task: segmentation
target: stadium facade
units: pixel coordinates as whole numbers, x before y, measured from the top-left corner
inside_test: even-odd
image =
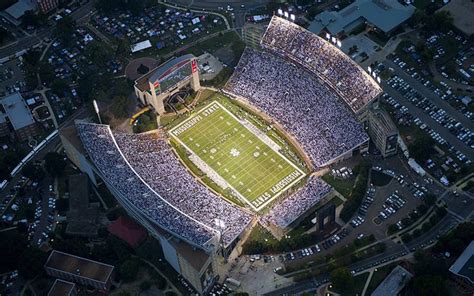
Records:
[[[152,106],[158,115],[163,115],[165,112],[165,103],[170,97],[184,87],[189,85],[194,91],[199,91],[200,86],[197,58],[190,54],[171,59],[136,80],[134,86],[135,93],[143,105]]]
[[[199,293],[205,293],[216,279],[218,254],[227,254],[245,237],[256,221],[254,213],[223,200],[218,194],[195,180],[178,159],[165,136],[158,133],[158,138],[148,138],[148,134],[132,135],[113,133],[109,126],[76,121],[75,125],[60,129],[60,136],[68,157],[96,186],[105,185],[129,214],[133,218],[145,227],[161,244],[165,258]],[[224,89],[225,93],[247,105],[283,132],[290,135],[290,140],[304,154],[313,167],[319,169],[367,150],[369,139],[360,122],[367,117],[368,106],[376,100],[381,91],[370,75],[332,44],[294,24],[278,17],[273,17],[261,42],[262,47],[266,52],[246,50],[233,75]],[[168,61],[136,80],[134,86],[136,95],[143,105],[152,107],[158,115],[164,114],[167,101],[172,95],[189,86],[196,91],[200,89],[197,59],[191,55],[185,55]],[[277,105],[283,100],[275,96],[268,104],[279,109],[289,109],[281,115],[265,108],[256,93],[269,86],[264,84],[276,80],[257,71],[257,84],[246,80],[245,71],[259,70],[259,65],[252,63],[252,57],[263,60],[262,68],[275,69],[268,61],[276,62],[281,69],[279,74],[292,73],[304,79],[295,79],[283,92],[288,100],[293,96],[292,90],[303,87],[300,82],[313,86],[325,94],[324,98],[313,97],[307,108],[292,115],[292,105]],[[311,176],[305,185],[277,200],[270,211],[261,218],[263,222],[284,230],[291,227],[332,193],[332,188],[319,178]],[[326,114],[333,122],[327,122],[323,119],[308,117],[315,114],[323,114],[326,104],[333,107],[335,114]],[[253,83],[260,89],[243,92],[239,86],[249,88]],[[302,49],[315,56],[303,56],[298,50],[303,45]],[[314,58],[323,57],[318,68],[314,66]],[[297,128],[299,124],[304,125],[304,133]],[[318,147],[320,139],[325,146]],[[289,114],[289,121],[284,119]],[[180,187],[188,190],[171,188]]]
[[[231,241],[226,244],[222,241],[219,231],[205,226],[209,235],[204,242],[192,239],[188,236],[159,223],[149,216],[146,209],[135,204],[133,198],[127,194],[112,181],[110,175],[104,174],[104,168],[99,165],[94,157],[93,152],[85,148],[83,140],[78,132],[77,125],[90,125],[86,123],[75,123],[77,124],[60,129],[60,137],[68,157],[79,169],[88,175],[92,183],[97,186],[105,185],[131,217],[144,226],[151,235],[160,241],[164,256],[168,263],[192,285],[197,292],[204,294],[212,285],[216,277],[218,252],[222,253],[232,249],[239,240],[246,233],[241,233]],[[184,221],[170,217],[165,217],[171,223],[183,223]],[[199,222],[193,221],[197,223],[190,226],[191,230],[200,228]],[[242,225],[242,231],[250,229],[249,225]],[[195,220],[186,215],[180,219]],[[111,153],[113,148],[109,147],[106,153]],[[124,183],[130,180],[123,180]],[[176,208],[176,212],[181,211]]]

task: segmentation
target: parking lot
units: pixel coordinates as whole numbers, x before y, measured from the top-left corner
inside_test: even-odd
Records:
[[[5,63],[0,66],[0,97],[6,96],[15,92],[21,92],[26,90],[26,84],[24,81],[24,70],[21,69],[22,62],[18,59],[14,59]]]
[[[149,40],[156,53],[161,55],[169,52],[188,43],[199,39],[205,36],[226,29],[223,19],[214,15],[199,14],[192,12],[179,10],[159,5],[145,9],[137,15],[133,15],[129,13],[110,13],[106,16],[99,13],[92,17],[91,22],[93,26],[111,38],[126,38],[131,45],[142,41]]]
[[[387,84],[399,92],[411,103],[418,108],[422,110],[438,123],[444,127],[461,141],[471,148],[474,148],[474,132],[465,126],[459,121],[457,120],[443,109],[438,107],[427,98],[421,95],[402,78],[396,75],[387,80]],[[465,161],[465,155],[464,158],[460,157],[459,161]],[[426,128],[426,125],[422,127],[422,129]],[[438,141],[440,139],[434,139]],[[445,144],[444,142],[439,144]]]

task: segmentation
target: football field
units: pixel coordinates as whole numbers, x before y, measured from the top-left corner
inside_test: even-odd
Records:
[[[170,135],[204,163],[206,174],[213,180],[219,179],[225,182],[215,182],[219,184],[224,183],[233,190],[256,211],[260,210],[271,201],[300,180],[305,177],[305,173],[284,156],[278,152],[276,145],[263,135],[257,136],[256,128],[249,128],[217,101],[213,101],[181,123],[169,131]]]

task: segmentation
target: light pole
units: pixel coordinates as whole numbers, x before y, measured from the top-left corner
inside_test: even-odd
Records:
[[[98,105],[96,101],[97,100],[93,100],[93,104],[94,108],[99,120],[100,124],[102,124],[102,122],[99,111]]]

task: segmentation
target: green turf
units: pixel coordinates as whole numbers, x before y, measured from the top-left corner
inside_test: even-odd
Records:
[[[197,156],[204,162],[233,189],[245,201],[255,210],[260,210],[271,201],[300,180],[305,177],[305,173],[281,154],[262,141],[256,134],[245,126],[231,113],[217,101],[213,101],[181,123],[169,131],[170,135],[176,139],[191,152]]]

